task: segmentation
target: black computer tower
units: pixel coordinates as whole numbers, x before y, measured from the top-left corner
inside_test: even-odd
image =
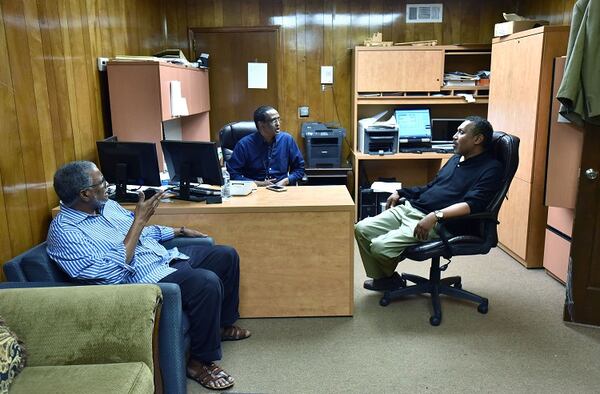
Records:
[[[360,197],[359,221],[367,217],[372,217],[377,215],[384,210],[384,205],[391,193],[381,192],[375,192],[369,188],[361,188],[359,199]]]
[[[363,219],[370,216],[377,216],[377,197],[373,190],[369,188],[363,188],[360,190],[359,215],[359,220]]]

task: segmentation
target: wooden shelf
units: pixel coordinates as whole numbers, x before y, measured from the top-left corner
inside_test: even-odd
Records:
[[[361,97],[356,99],[356,105],[391,105],[424,104],[428,105],[445,104],[488,104],[488,96],[474,96],[476,103],[468,103],[462,96],[449,96],[417,96],[371,97]]]
[[[491,56],[491,51],[470,51],[458,52],[446,51],[445,55],[448,56],[452,56],[475,55],[487,55]]]
[[[434,152],[414,153],[399,153],[391,155],[372,155],[359,152],[352,152],[356,159],[361,160],[420,160],[443,159],[448,159],[453,156],[453,154],[439,153]]]
[[[422,153],[398,153],[391,155],[369,155],[358,151],[358,121],[376,114],[384,110],[388,112],[403,108],[429,108],[432,118],[462,119],[469,115],[487,116],[489,86],[443,86],[444,72],[459,70],[472,73],[489,68],[492,45],[486,44],[479,45],[415,47],[410,46],[394,47],[356,47],[353,56],[353,80],[352,117],[354,192],[354,199],[359,209],[359,185],[367,185],[381,177],[397,179],[407,186],[424,185],[436,176],[439,169],[454,155],[447,153],[426,152]],[[471,94],[476,101],[471,103],[457,93]]]

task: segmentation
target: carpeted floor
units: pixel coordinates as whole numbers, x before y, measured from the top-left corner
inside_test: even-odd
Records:
[[[430,307],[428,296],[414,297],[396,301],[384,308],[378,305],[379,295],[361,288],[365,277],[359,254],[355,253],[355,308],[353,317],[249,319],[240,320],[240,325],[252,330],[253,336],[245,341],[224,343],[224,358],[219,364],[236,378],[236,385],[227,392],[240,393],[469,393],[473,392],[496,393],[600,393],[600,329],[564,324],[562,318],[564,287],[541,270],[527,270],[499,249],[494,249],[489,255],[455,258],[444,276],[462,275],[463,288],[490,298],[489,313],[484,315],[477,313],[475,304],[442,298],[443,323],[438,327],[429,325]],[[429,263],[402,262],[397,270],[427,276]],[[193,381],[188,380],[188,393],[210,392]]]

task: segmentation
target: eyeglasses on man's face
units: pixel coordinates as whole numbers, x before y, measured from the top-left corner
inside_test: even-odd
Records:
[[[97,183],[90,185],[82,189],[83,190],[90,189],[94,189],[99,187],[104,188],[105,188],[108,186],[108,182],[106,181],[104,177],[102,177],[101,181]]]

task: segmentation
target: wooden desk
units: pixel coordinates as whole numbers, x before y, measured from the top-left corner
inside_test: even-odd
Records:
[[[221,204],[190,203],[184,201],[162,202],[152,219],[152,223],[178,227],[183,226],[195,228],[212,236],[218,244],[232,245],[236,248],[241,258],[240,303],[241,317],[345,316],[353,315],[353,268],[354,258],[353,239],[354,205],[346,186],[302,186],[289,188],[286,192],[278,193],[260,188],[249,196],[232,198]]]

